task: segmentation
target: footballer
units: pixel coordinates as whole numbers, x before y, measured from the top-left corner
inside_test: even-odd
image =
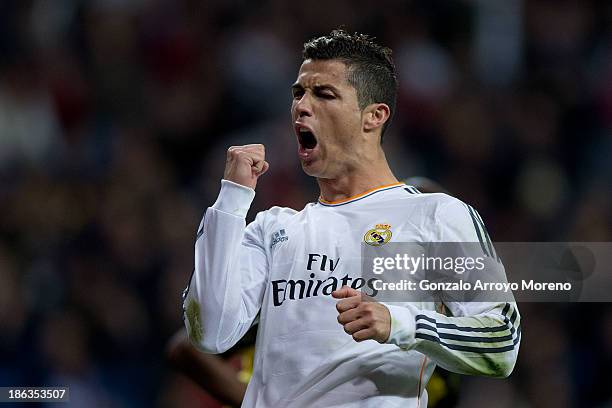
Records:
[[[258,214],[248,226],[244,220],[254,198],[258,180],[269,169],[263,144],[230,147],[218,198],[206,212],[198,229],[195,247],[195,269],[183,297],[184,320],[191,343],[204,352],[221,353],[233,346],[255,323],[259,323],[253,373],[242,404],[247,407],[427,407],[426,385],[437,365],[456,373],[507,378],[515,365],[521,337],[519,313],[515,302],[445,302],[443,311],[432,302],[384,303],[368,299],[366,282],[361,276],[361,244],[385,245],[389,242],[489,242],[482,220],[473,208],[445,193],[425,194],[398,180],[389,167],[381,142],[395,109],[397,78],[390,50],[379,45],[366,35],[337,30],[304,44],[303,61],[292,89],[291,121],[297,143],[297,157],[305,173],[315,178],[320,188],[319,199],[300,210],[273,207]]]

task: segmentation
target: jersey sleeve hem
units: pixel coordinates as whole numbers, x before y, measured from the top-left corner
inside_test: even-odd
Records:
[[[402,349],[407,350],[414,348],[416,344],[415,340],[416,324],[414,311],[408,306],[403,306],[393,305],[382,303],[388,308],[391,319],[391,328],[389,337],[386,343],[396,345]]]

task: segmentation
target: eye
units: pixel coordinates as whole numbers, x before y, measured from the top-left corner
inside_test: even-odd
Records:
[[[304,91],[300,89],[296,89],[292,91],[293,97],[294,99],[298,99],[302,97],[304,93]]]
[[[318,96],[324,99],[334,99],[335,97],[335,95],[333,93],[329,92],[318,92],[317,95]]]

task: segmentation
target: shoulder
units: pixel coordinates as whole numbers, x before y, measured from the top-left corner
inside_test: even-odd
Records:
[[[445,193],[429,194],[434,196],[434,207],[436,211],[436,216],[441,220],[458,216],[468,215],[469,210],[471,206],[463,201],[455,197]]]
[[[396,197],[420,209],[424,213],[436,218],[441,217],[445,217],[454,212],[462,211],[466,209],[466,204],[459,199],[446,193],[423,193],[411,186],[407,186],[397,193]]]
[[[291,218],[299,212],[297,210],[287,207],[273,206],[267,210],[263,211],[257,214],[268,219],[278,219],[283,220]]]
[[[483,219],[473,206],[455,197],[445,194],[441,194],[436,199],[437,201],[434,208],[434,218],[437,226],[438,234],[438,239],[442,241],[468,241],[473,242],[477,241],[490,240]]]
[[[432,241],[437,241],[476,240],[486,234],[486,231],[483,220],[474,207],[467,203],[455,197],[445,193],[421,193],[411,188],[406,191],[411,193],[401,198],[411,203],[411,207],[427,221],[427,225],[431,234]]]
[[[251,224],[257,224],[262,230],[266,230],[273,229],[276,225],[288,223],[299,212],[294,209],[285,207],[274,206],[266,210],[262,211],[257,214],[253,223]]]
[[[413,201],[415,205],[428,209],[434,212],[436,216],[445,217],[452,215],[456,215],[457,212],[461,213],[466,211],[472,207],[459,199],[446,193],[423,193],[408,185],[404,190],[409,193],[404,196],[404,199]]]
[[[482,219],[476,210],[473,206],[455,197],[445,194],[439,194],[445,197],[440,197],[436,206],[436,219],[441,222],[446,223],[457,224],[457,223],[462,225],[466,223],[472,224],[472,220],[482,222]]]

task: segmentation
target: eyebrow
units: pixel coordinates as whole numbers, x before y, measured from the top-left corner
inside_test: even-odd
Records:
[[[320,84],[322,85],[317,85],[312,88],[316,91],[326,90],[330,90],[337,94],[339,93],[339,90],[334,86],[330,84]],[[303,90],[304,88],[301,84],[297,83],[294,83],[291,87],[292,92],[293,91],[298,90]]]

